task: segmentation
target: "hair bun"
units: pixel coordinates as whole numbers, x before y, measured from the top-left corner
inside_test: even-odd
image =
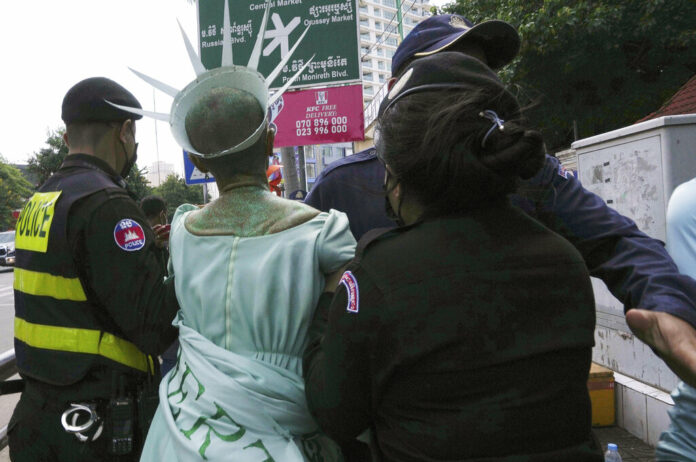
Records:
[[[482,155],[481,162],[488,168],[501,174],[515,175],[523,179],[528,179],[535,175],[543,165],[545,154],[543,146],[543,139],[540,132],[531,130],[527,130],[522,133],[518,132],[506,136],[500,131],[497,138],[501,141],[505,138],[512,141],[507,144],[501,149],[492,148],[493,152]],[[500,142],[496,144],[500,147]]]

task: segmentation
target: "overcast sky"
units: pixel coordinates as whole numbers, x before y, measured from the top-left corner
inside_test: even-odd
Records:
[[[102,76],[113,79],[134,93],[145,109],[168,113],[172,98],[158,91],[153,92],[152,88],[129,71],[131,67],[178,88],[182,88],[196,76],[185,51],[177,20],[179,20],[197,49],[197,26],[196,7],[185,0],[37,0],[33,1],[5,1],[0,8],[1,75],[0,80],[0,154],[13,163],[25,163],[30,155],[44,146],[48,131],[62,128],[61,111],[62,99],[69,88],[84,78]],[[143,118],[137,124],[137,139],[140,143],[138,165],[143,168],[159,158],[182,168],[182,151],[173,140],[167,123],[157,122],[157,138],[154,120]]]
[[[0,93],[0,154],[13,163],[26,163],[30,156],[44,147],[48,132],[62,127],[61,112],[62,99],[69,88],[82,79],[99,76],[111,78],[133,92],[145,109],[168,113],[172,98],[152,88],[129,71],[131,67],[177,88],[182,88],[195,77],[177,23],[177,18],[198,50],[196,5],[185,0],[37,0],[33,1],[7,0],[0,7],[1,78]],[[177,170],[183,173],[182,152],[173,139],[166,123],[144,118],[137,122],[138,167],[146,167],[158,159],[174,164]],[[434,0],[430,4],[443,4],[443,0]]]

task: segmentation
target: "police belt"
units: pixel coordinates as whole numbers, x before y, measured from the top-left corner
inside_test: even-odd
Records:
[[[108,412],[108,400],[99,398],[76,402],[72,400],[67,400],[65,395],[59,391],[53,390],[29,380],[21,398],[31,402],[32,407],[45,412],[49,418],[55,419],[55,425],[61,425],[65,432],[75,435],[78,441],[84,443],[96,440],[102,435],[104,427],[104,419]]]
[[[66,410],[75,399],[71,399],[59,390],[53,390],[52,387],[41,385],[32,380],[26,380],[22,398],[27,399],[39,408],[44,409],[50,412],[62,412]],[[104,405],[109,401],[104,398],[96,398],[89,401],[99,402]]]

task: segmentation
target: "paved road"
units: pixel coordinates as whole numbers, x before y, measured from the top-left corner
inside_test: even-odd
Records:
[[[0,266],[0,353],[13,348],[13,329],[14,307],[14,301],[12,285],[13,283],[13,272],[11,268],[4,267]]]
[[[0,352],[5,352],[13,347],[13,337],[14,299],[12,286],[13,282],[13,269],[0,266]],[[19,398],[19,394],[0,396],[0,429],[8,424],[11,414]],[[7,447],[0,452],[0,462],[5,462],[9,460]],[[17,376],[12,378],[19,378]]]

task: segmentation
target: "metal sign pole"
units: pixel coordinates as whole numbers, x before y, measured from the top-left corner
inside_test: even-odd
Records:
[[[402,42],[404,37],[403,32],[403,28],[402,13],[401,8],[402,4],[401,0],[396,0],[397,12],[398,30],[400,38],[399,44],[400,43]]]

